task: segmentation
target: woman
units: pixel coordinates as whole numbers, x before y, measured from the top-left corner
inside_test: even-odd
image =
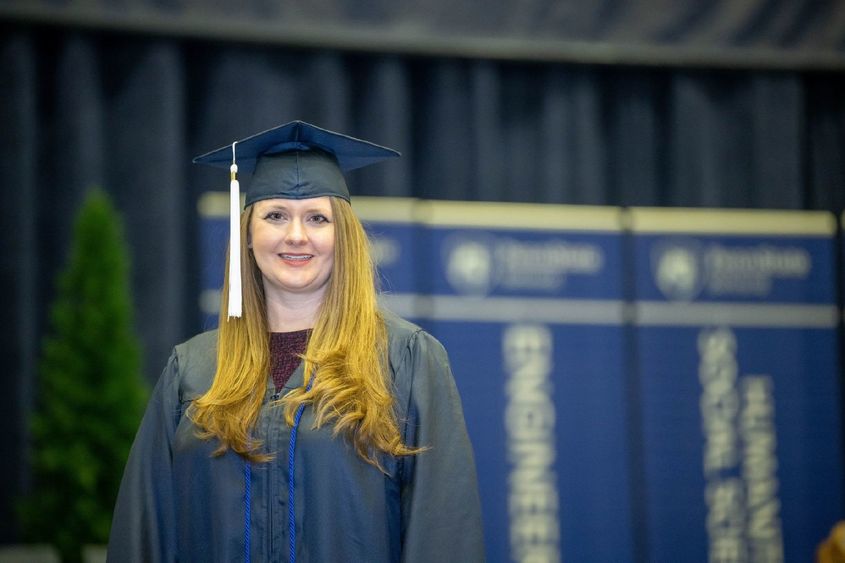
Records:
[[[110,561],[474,562],[483,560],[480,510],[474,464],[459,400],[444,349],[431,335],[377,306],[368,240],[352,209],[342,172],[398,155],[394,150],[294,121],[199,157],[194,162],[228,166],[235,157],[242,169],[255,170],[230,248],[231,263],[224,283],[219,330],[199,335],[176,347],[154,391],[131,452],[116,505],[109,546]],[[237,166],[232,164],[233,203],[238,201]]]

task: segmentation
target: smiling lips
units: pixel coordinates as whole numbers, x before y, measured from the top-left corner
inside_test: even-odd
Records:
[[[279,255],[283,262],[291,266],[300,267],[308,263],[313,256],[314,255],[308,254],[286,254],[279,254]]]

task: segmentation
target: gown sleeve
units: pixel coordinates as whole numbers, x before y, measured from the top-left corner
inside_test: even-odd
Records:
[[[407,563],[439,562],[472,563],[485,561],[481,513],[473,452],[466,428],[461,404],[445,350],[437,340],[422,330],[413,336],[402,369],[406,371],[401,377],[410,379],[410,392],[404,431],[405,444],[428,448],[421,453],[403,458],[401,466],[402,562]]]
[[[131,449],[117,498],[109,540],[107,561],[112,562],[170,562],[176,560],[175,547],[176,539],[171,446],[180,414],[179,410],[178,359],[174,351],[155,387]]]

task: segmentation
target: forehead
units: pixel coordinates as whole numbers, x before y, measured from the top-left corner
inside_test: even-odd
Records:
[[[331,212],[331,201],[329,196],[322,196],[321,197],[302,199],[271,198],[258,201],[254,204],[256,210],[277,209],[300,212],[304,212],[316,210],[323,212]]]

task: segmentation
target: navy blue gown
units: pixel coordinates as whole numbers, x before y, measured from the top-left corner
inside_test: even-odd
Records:
[[[468,438],[460,401],[444,348],[436,339],[418,327],[384,311],[389,337],[389,360],[402,436],[407,445],[429,447],[422,454],[386,460],[387,475],[361,460],[343,434],[333,438],[331,425],[314,431],[311,408],[305,408],[295,445],[295,526],[297,563],[367,562],[470,563],[484,561],[481,514],[472,449]],[[255,433],[266,451],[276,454],[272,462],[249,464],[231,451],[219,457],[211,456],[217,441],[197,439],[195,426],[184,414],[191,401],[207,391],[215,373],[216,331],[201,334],[176,347],[153,393],[131,451],[116,504],[108,551],[109,562],[221,562],[249,560],[259,562],[289,562],[288,451],[291,429],[284,421],[283,408],[270,400],[275,388],[270,377]],[[303,369],[300,365],[285,386],[286,391],[303,385]]]

